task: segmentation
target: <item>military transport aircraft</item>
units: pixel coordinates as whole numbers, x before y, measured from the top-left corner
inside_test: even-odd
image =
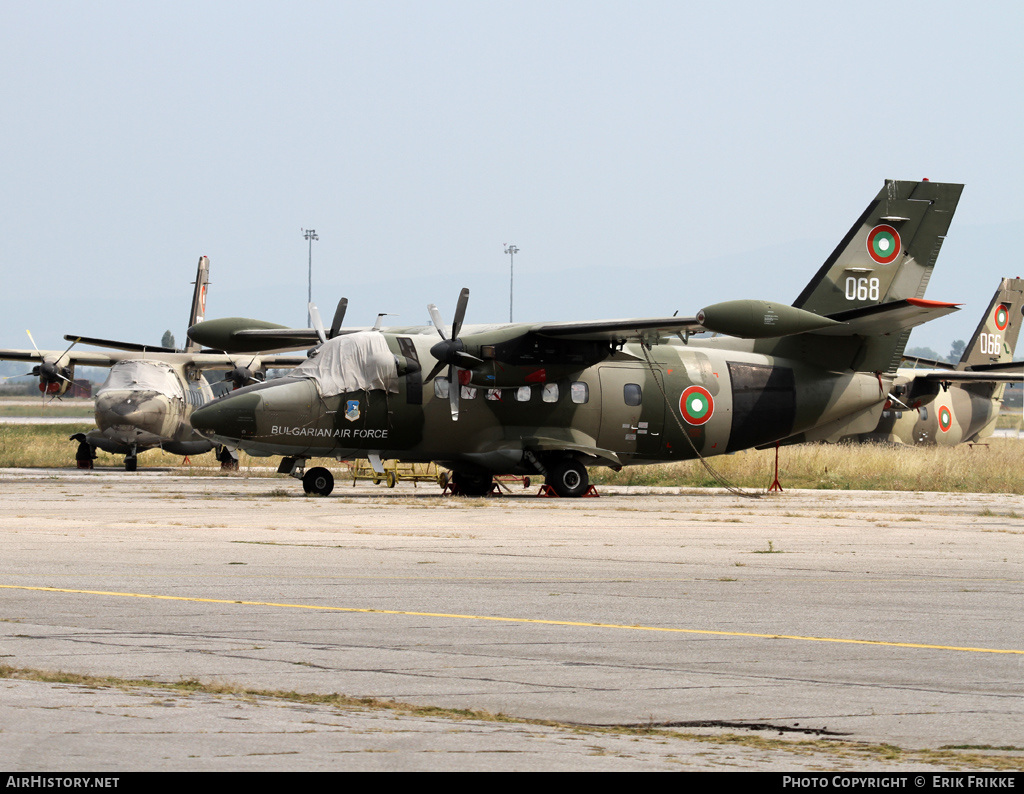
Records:
[[[1012,361],[1024,311],[1024,279],[1003,278],[958,364],[952,364],[914,357],[905,357],[905,362],[914,366],[898,369],[892,393],[875,430],[843,440],[949,446],[964,442],[974,442],[992,435],[999,412],[1006,383],[1024,382],[1024,363]]]
[[[921,299],[960,196],[963,185],[888,180],[792,306],[759,300],[735,300],[708,306],[693,317],[463,326],[469,290],[461,293],[449,332],[436,308],[429,306],[433,326],[339,330],[305,363],[275,382],[249,386],[217,399],[192,414],[193,427],[220,443],[236,445],[256,456],[285,455],[279,470],[299,477],[310,457],[365,458],[378,468],[382,459],[434,461],[451,469],[457,491],[472,496],[490,492],[494,474],[541,474],[557,495],[578,497],[588,491],[588,465],[612,467],[717,455],[772,442],[799,433],[811,439],[870,431],[879,423],[911,327],[956,310],[956,305]],[[240,318],[197,323],[188,333],[201,344],[235,352],[293,347],[315,341],[309,331]],[[329,494],[334,480],[326,468],[316,467],[302,477],[306,492]],[[728,335],[695,340],[698,332]]]
[[[95,418],[97,429],[71,437],[80,443],[79,460],[91,462],[96,447],[112,453],[125,455],[125,470],[136,470],[138,453],[158,446],[176,455],[200,454],[213,449],[214,443],[195,432],[189,422],[190,415],[195,408],[213,399],[214,393],[203,373],[207,368],[228,370],[225,379],[240,387],[262,379],[264,361],[257,357],[200,352],[198,344],[190,341],[183,350],[67,335],[72,344],[66,351],[18,350],[0,349],[0,359],[39,362],[30,373],[39,377],[39,390],[54,399],[65,393],[73,379],[75,366],[111,367],[109,376],[95,393]],[[199,260],[189,324],[193,325],[204,319],[210,260],[204,255]],[[81,351],[74,348],[78,342],[116,349],[120,352]],[[272,366],[287,367],[303,361],[305,357],[276,357]],[[218,457],[224,464],[233,460],[230,449],[218,449]]]

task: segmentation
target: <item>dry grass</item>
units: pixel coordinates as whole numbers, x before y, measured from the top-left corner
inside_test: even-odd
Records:
[[[780,479],[784,487],[817,489],[927,491],[1024,494],[1024,473],[1019,465],[1024,453],[1024,439],[990,439],[987,445],[962,445],[952,448],[875,445],[806,445],[782,448],[779,453]],[[593,480],[600,484],[712,487],[719,484],[697,460],[670,464],[628,467],[617,473],[602,469],[591,470]],[[774,450],[750,451],[710,458],[709,463],[732,484],[751,489],[766,489],[774,475]]]
[[[929,491],[1024,494],[1024,473],[1019,464],[1024,455],[1024,440],[993,438],[984,445],[962,445],[952,448],[875,445],[802,445],[780,449],[780,479],[786,488],[860,490]],[[83,430],[83,425],[0,425],[0,468],[74,467],[77,444],[67,439],[73,433]],[[598,484],[703,487],[716,487],[720,484],[696,460],[677,463],[629,467],[618,473],[602,468],[591,468],[591,478]],[[708,459],[712,466],[733,485],[753,489],[765,489],[771,482],[774,470],[774,450],[753,450]],[[180,467],[183,458],[155,449],[139,455],[139,467]],[[243,453],[240,461],[242,469],[276,467],[278,458],[251,458]],[[340,485],[347,480],[343,468],[334,460],[310,460],[306,466],[323,465],[332,470]],[[123,457],[99,451],[96,466],[123,467]],[[212,452],[190,458],[192,466],[219,468]]]

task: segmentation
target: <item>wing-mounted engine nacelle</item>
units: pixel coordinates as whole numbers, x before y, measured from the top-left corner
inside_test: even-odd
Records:
[[[233,390],[266,381],[266,371],[261,359],[255,356],[236,359],[234,368],[226,372],[224,380],[231,381]]]
[[[514,388],[566,378],[608,358],[614,350],[608,342],[600,340],[570,340],[514,330],[506,330],[463,337],[463,351],[478,362],[464,368],[469,374],[469,383],[475,386],[489,388]]]
[[[60,366],[59,361],[44,361],[32,369],[31,374],[39,378],[38,388],[42,394],[52,396],[61,396],[67,391],[74,379],[74,365]]]
[[[398,376],[402,377],[420,372],[422,368],[418,362],[414,360],[401,355],[394,355]]]

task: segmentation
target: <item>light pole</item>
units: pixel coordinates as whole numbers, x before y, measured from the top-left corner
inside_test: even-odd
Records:
[[[311,256],[312,242],[319,239],[315,229],[302,229],[303,234],[309,245],[308,278],[307,323],[307,327],[311,327],[311,316],[308,308],[308,304],[312,302],[311,295]]]
[[[505,250],[504,252],[510,256],[510,315],[509,319],[510,323],[513,322],[513,292],[514,270],[514,255],[520,251],[515,244],[506,244]]]

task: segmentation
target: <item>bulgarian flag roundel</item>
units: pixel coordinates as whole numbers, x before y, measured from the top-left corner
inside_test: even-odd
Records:
[[[995,311],[994,318],[994,322],[998,330],[1005,331],[1008,325],[1009,315],[1008,307],[1004,304],[1000,304]]]
[[[695,385],[687,388],[681,395],[679,405],[681,414],[684,420],[691,425],[700,426],[707,422],[714,413],[714,401],[707,389]]]
[[[894,262],[901,249],[901,241],[898,233],[893,227],[886,224],[881,224],[876,226],[869,232],[867,240],[867,250],[872,260],[879,264],[885,265]]]

